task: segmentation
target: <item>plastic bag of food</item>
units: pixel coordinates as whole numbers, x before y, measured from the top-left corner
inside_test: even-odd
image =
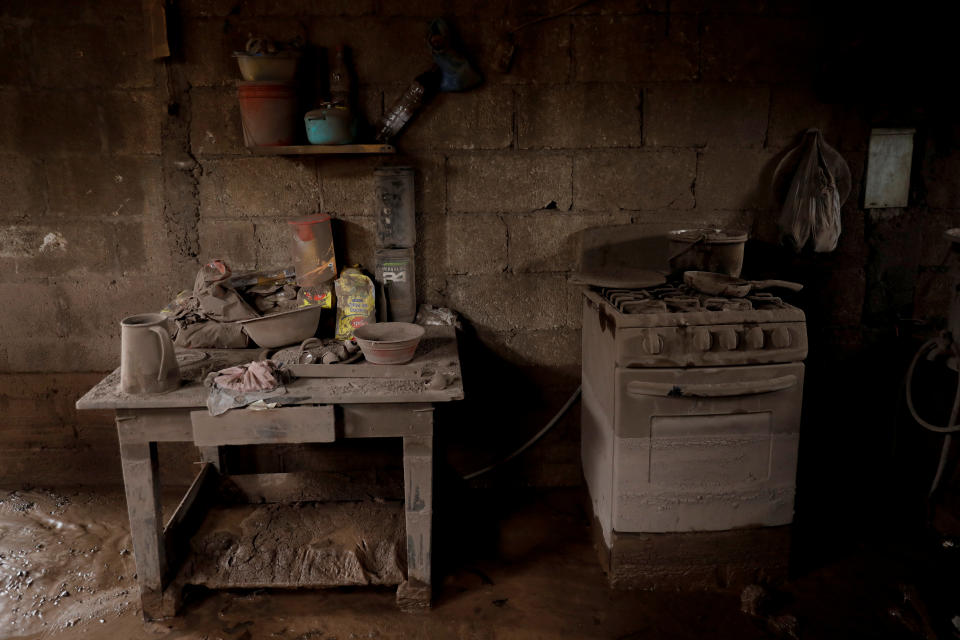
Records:
[[[337,301],[337,315],[336,340],[345,340],[353,337],[353,331],[360,326],[376,322],[375,310],[375,291],[373,281],[363,274],[358,267],[351,267],[343,270],[340,276],[335,282],[335,290]]]
[[[798,252],[811,241],[815,252],[831,252],[837,247],[841,231],[841,207],[850,191],[850,169],[839,153],[827,144],[819,130],[810,128],[806,133],[803,143],[786,155],[777,170],[778,175],[789,165],[795,164],[795,171],[789,185],[779,220],[779,227],[782,242],[794,248]]]
[[[308,287],[301,287],[297,295],[297,307],[312,306],[319,306],[326,309],[332,309],[333,289],[332,282],[325,282],[316,286]]]

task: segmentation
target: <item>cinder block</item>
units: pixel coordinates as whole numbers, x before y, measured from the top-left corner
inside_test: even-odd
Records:
[[[201,88],[192,89],[190,104],[191,111],[190,130],[190,143],[194,155],[206,155],[239,154],[245,152],[241,125],[239,106],[235,88]]]
[[[960,210],[940,210],[928,209],[913,218],[913,223],[918,229],[920,237],[919,243],[924,249],[921,255],[919,264],[923,267],[935,268],[940,267],[952,244],[944,235],[944,230],[960,226]],[[862,229],[853,231],[856,233]]]
[[[487,275],[455,275],[448,278],[450,284],[449,301],[470,323],[477,327],[498,331],[548,329],[575,326],[575,314],[571,313],[572,299],[570,293],[574,288],[567,284],[565,277],[559,275],[533,274],[491,274]],[[538,313],[532,314],[530,309],[537,309]]]
[[[352,218],[360,216],[370,216],[374,214],[374,187],[373,172],[380,162],[377,157],[341,158],[334,162],[323,161],[318,164],[320,197],[320,210],[340,218]]]
[[[397,139],[399,145],[406,149],[502,149],[510,146],[513,136],[513,91],[505,87],[483,86],[470,92],[440,94],[424,107]],[[385,105],[392,105],[403,91],[385,94]]]
[[[19,115],[20,95],[20,90],[6,87],[0,86],[0,129],[11,134],[0,136],[0,153],[15,153],[19,148],[17,142],[19,136],[15,134]]]
[[[373,275],[376,228],[375,218],[369,217],[353,217],[348,219],[338,219],[334,221],[334,234],[338,264],[338,267],[360,265],[371,275]]]
[[[0,60],[13,61],[23,61],[28,59],[26,37],[26,30],[23,26],[11,24],[0,26]],[[28,85],[31,66],[26,64],[14,63],[0,66],[0,85]]]
[[[78,412],[74,406],[77,399],[101,379],[100,374],[0,374],[0,411],[5,417],[0,429],[0,440],[5,448],[43,448],[72,446],[77,444],[75,429],[82,425],[107,424],[113,428],[112,411]]]
[[[231,14],[237,6],[235,0],[181,0],[178,4],[180,12],[183,16],[188,18],[203,17],[225,17]]]
[[[9,135],[0,136],[0,140],[9,140],[7,150],[43,156],[64,152],[77,153],[97,153],[103,151],[100,132],[101,116],[98,107],[104,96],[100,94],[95,95],[84,92],[66,92],[32,90],[28,91],[5,92],[5,110],[9,108],[9,113],[0,113],[5,125],[9,122]],[[76,126],[80,121],[86,126]]]
[[[111,21],[97,24],[74,24],[67,28],[57,24],[37,23],[31,30],[31,52],[29,68],[32,72],[34,84],[39,87],[57,89],[70,89],[95,87],[142,88],[152,87],[154,83],[154,68],[146,53],[141,24],[127,21]]]
[[[812,21],[801,18],[758,17],[712,15],[704,18],[701,60],[703,80],[711,81],[757,83],[802,84],[813,77],[817,62],[815,30]]]
[[[0,221],[37,221],[46,210],[44,171],[42,163],[24,156],[0,155],[0,206]]]
[[[211,160],[203,162],[203,172],[199,180],[199,194],[201,211],[215,218],[271,217],[295,217],[316,213],[321,207],[322,199],[314,162],[281,158],[251,157],[245,158]]]
[[[960,156],[955,152],[948,155],[935,154],[928,154],[924,167],[922,178],[927,190],[926,200],[928,205],[935,208],[956,209],[960,208],[960,182],[957,178],[960,174]]]
[[[414,168],[415,200],[415,207],[418,216],[444,213],[446,209],[446,157],[441,154],[418,153],[417,155],[403,159],[404,163],[409,160],[408,164]]]
[[[99,136],[105,151],[117,154],[159,154],[161,146],[161,126],[166,110],[158,91],[150,90],[138,90],[134,91],[114,91],[98,94],[97,112],[99,127]],[[77,120],[71,120],[69,124],[74,124]]]
[[[572,328],[560,328],[543,330],[521,331],[511,334],[506,338],[506,347],[518,356],[517,363],[526,366],[544,367],[569,370],[579,369],[581,356],[580,330]]]
[[[631,223],[630,213],[586,215],[552,211],[541,211],[529,214],[514,214],[505,217],[509,234],[509,264],[512,272],[568,272],[577,268],[580,260],[582,231],[587,228]]]
[[[373,0],[326,0],[322,2],[317,2],[313,0],[254,0],[248,10],[249,14],[256,16],[284,16],[298,18],[305,16],[361,16],[373,14],[376,8]]]
[[[571,53],[573,28],[570,18],[559,18],[521,31],[516,36],[514,57],[509,73],[498,76],[491,74],[491,78],[507,83],[529,83],[533,84],[550,83],[565,84],[571,79],[573,62]],[[506,28],[493,35],[497,38],[491,43],[494,47]],[[485,59],[490,60],[494,53],[492,48]]]
[[[254,236],[246,241],[255,249],[257,269],[271,269],[284,267],[292,264],[291,249],[291,229],[286,219],[255,219]]]
[[[938,269],[921,269],[918,275],[916,285],[913,303],[913,317],[927,320],[935,326],[944,326],[954,294],[952,280]]]
[[[827,143],[838,149],[841,133],[837,116],[838,106],[819,102],[812,90],[790,87],[777,87],[771,91],[770,120],[766,146],[773,149],[784,149],[794,146],[802,141],[803,133],[810,128],[817,128],[821,130]]]
[[[662,85],[644,90],[644,129],[645,143],[649,145],[685,147],[698,146],[763,147],[766,134],[770,94],[770,89],[721,85]]]
[[[198,260],[203,259],[199,244],[199,220],[186,216],[183,221],[169,219],[163,215],[156,214],[142,217],[135,223],[142,232],[142,237],[139,242],[133,242],[130,249],[123,246],[119,248],[120,264],[125,276],[136,274],[145,274],[162,276],[172,285],[179,289],[191,287],[199,265]]]
[[[573,18],[573,54],[575,80],[587,82],[649,82],[694,80],[698,77],[698,24],[695,17],[680,15],[648,15],[616,17],[592,16]]]
[[[607,0],[603,2],[588,3],[569,11],[569,15],[630,15],[649,12],[664,12],[668,10],[667,0]],[[510,0],[509,14],[531,18],[548,15],[552,15],[568,9],[570,5],[563,0]],[[673,9],[672,3],[669,8]]]
[[[418,212],[417,218],[416,267],[417,302],[445,306],[445,298],[446,278],[448,270],[448,218],[443,212],[426,213]]]
[[[777,87],[771,90],[770,120],[766,144],[769,148],[779,150],[795,146],[801,142],[803,134],[807,129],[816,128],[821,130],[827,143],[839,150],[864,151],[867,147],[870,132],[869,119],[858,113],[855,107],[839,104],[827,104],[819,101],[814,92],[808,89],[785,87]]]
[[[0,291],[7,300],[15,301],[18,305],[18,314],[0,314],[0,327],[5,337],[6,356],[9,361],[16,352],[35,351],[35,345],[20,344],[45,334],[51,336],[51,328],[55,326],[58,311],[55,287],[44,283],[31,282],[27,284],[19,283],[0,283]],[[6,370],[18,371],[23,369],[6,368]],[[25,296],[24,292],[30,292],[30,296]],[[52,337],[57,337],[55,332]]]
[[[184,59],[180,69],[192,87],[207,86],[233,85],[241,78],[236,60],[231,55],[233,51],[243,50],[248,34],[238,18],[218,19],[197,18],[184,20],[182,26],[183,41],[190,44],[183,49]],[[274,37],[293,37],[284,33],[270,33]],[[255,28],[255,33],[268,33]]]
[[[640,92],[636,87],[617,84],[576,84],[544,87],[526,87],[519,90],[520,99],[517,110],[519,148],[576,148],[640,146],[642,142],[641,131]]]
[[[0,482],[9,487],[28,486],[41,486],[51,488],[71,486],[122,485],[122,478],[118,448],[114,450],[79,447],[74,446],[69,448],[31,449],[0,449]],[[57,460],[55,465],[50,464],[51,459]]]
[[[444,15],[447,10],[447,4],[446,0],[381,0],[377,12],[377,16],[388,17],[411,17],[432,18]]]
[[[505,16],[508,6],[508,2],[503,1],[475,2],[471,0],[447,0],[447,7],[445,15],[471,17],[488,19],[495,18],[501,18]]]
[[[162,198],[161,164],[159,157],[135,156],[99,156],[78,156],[59,159],[49,159],[44,164],[50,217],[87,218],[115,218],[126,219],[160,211]]]
[[[400,18],[372,21],[368,19],[340,18],[317,18],[310,23],[309,39],[315,46],[328,48],[331,52],[338,44],[346,44],[351,48],[354,68],[358,79],[364,83],[400,83],[407,86],[417,75],[430,68],[432,61],[425,43],[427,25],[422,19]]]
[[[718,209],[743,209],[765,207],[771,205],[771,184],[775,163],[775,153],[759,150],[737,149],[708,149],[701,154],[696,185],[697,208]]]
[[[165,276],[143,276],[121,279],[107,275],[95,276],[90,275],[80,278],[63,278],[56,281],[52,296],[57,307],[56,322],[57,335],[62,336],[59,340],[42,337],[33,354],[41,356],[28,364],[23,362],[26,371],[109,371],[116,367],[119,361],[120,333],[119,322],[125,317],[136,313],[157,312],[172,299],[177,291],[193,284],[173,282]],[[43,336],[50,336],[49,329]]]
[[[225,260],[230,267],[236,271],[255,268],[257,261],[256,250],[259,244],[256,224],[251,220],[213,219],[202,218],[198,226],[200,251],[199,256],[201,263],[217,258]]]
[[[574,163],[574,202],[577,210],[600,211],[618,209],[636,210],[645,209],[691,209],[695,203],[693,190],[697,163],[696,153],[692,150],[648,151],[629,150],[625,151],[609,151],[584,153],[576,156]]]
[[[508,228],[502,216],[495,214],[460,214],[447,217],[446,226],[447,270],[454,274],[483,274],[502,273],[507,267]],[[428,255],[427,259],[436,259]]]
[[[13,274],[50,276],[84,272],[107,273],[117,268],[117,235],[115,225],[108,222],[59,220],[36,224],[17,224],[0,228],[0,263]]]
[[[563,155],[524,153],[497,153],[449,156],[447,167],[448,212],[489,212],[496,210],[507,212],[531,211],[549,207],[566,211],[571,206],[571,159]]]
[[[670,7],[671,13],[695,13],[706,12],[720,14],[732,13],[737,14],[759,14],[766,13],[771,3],[767,0],[671,0]]]

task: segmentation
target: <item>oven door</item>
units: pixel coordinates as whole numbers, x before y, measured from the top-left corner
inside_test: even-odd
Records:
[[[789,364],[680,369],[617,369],[616,379],[614,465],[614,529],[623,532],[651,532],[725,530],[737,527],[783,525],[792,521],[804,367],[802,363]]]

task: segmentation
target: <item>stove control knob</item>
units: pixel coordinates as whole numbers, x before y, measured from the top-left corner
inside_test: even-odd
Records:
[[[738,338],[737,333],[732,329],[725,329],[718,332],[717,333],[718,342],[721,348],[730,351],[737,349]]]
[[[693,342],[696,349],[703,352],[709,351],[712,345],[712,338],[711,333],[707,330],[698,330],[693,335]]]
[[[663,350],[663,339],[657,332],[652,331],[647,333],[644,342],[644,347],[649,354],[656,355],[660,354]]]
[[[745,335],[745,340],[747,348],[751,350],[761,350],[764,345],[764,335],[762,329],[758,327],[754,327],[749,329],[748,329]]]
[[[790,346],[791,342],[791,336],[789,330],[783,327],[775,328],[771,333],[771,342],[775,348],[786,348]]]

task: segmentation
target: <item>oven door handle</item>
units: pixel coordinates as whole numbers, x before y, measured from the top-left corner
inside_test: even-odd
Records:
[[[631,396],[680,397],[730,397],[754,395],[786,390],[796,385],[798,380],[796,375],[787,375],[763,380],[700,384],[679,384],[639,381],[633,381],[627,384],[627,393]]]

